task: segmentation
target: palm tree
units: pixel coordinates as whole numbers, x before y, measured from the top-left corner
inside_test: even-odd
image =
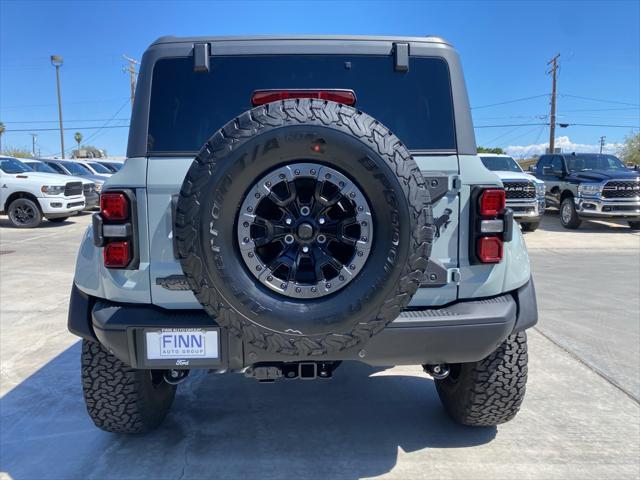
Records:
[[[80,132],[76,132],[74,135],[74,138],[77,143],[78,146],[77,151],[77,157],[79,157],[80,153],[80,144],[83,138],[83,136]]]

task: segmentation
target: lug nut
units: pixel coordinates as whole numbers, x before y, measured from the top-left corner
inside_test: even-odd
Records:
[[[302,247],[302,251],[305,253],[308,253],[309,251],[309,247],[305,245],[305,246]]]
[[[287,225],[291,225],[292,224],[292,220],[291,218],[287,218],[286,217],[285,222]]]
[[[321,225],[325,224],[326,221],[324,217],[321,217],[318,219],[318,223]]]

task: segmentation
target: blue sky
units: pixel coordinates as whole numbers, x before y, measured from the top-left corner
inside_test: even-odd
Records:
[[[31,131],[56,127],[55,72],[48,59],[54,53],[65,57],[61,73],[67,150],[73,146],[73,133],[79,129],[90,143],[106,148],[111,155],[125,155],[127,128],[87,129],[92,127],[127,125],[129,114],[129,78],[123,71],[122,53],[139,59],[147,45],[160,35],[206,35],[302,33],[408,35],[436,34],[447,38],[461,52],[471,103],[474,107],[473,114],[475,126],[546,122],[551,78],[545,74],[546,61],[561,52],[561,68],[558,80],[558,122],[632,126],[640,125],[640,1],[497,2],[463,1],[435,2],[368,1],[356,2],[217,2],[49,1],[41,2],[0,0],[0,119],[8,130],[3,136],[3,146],[31,147]],[[478,145],[513,147],[512,152],[522,154],[537,150],[531,146],[548,141],[548,130],[543,126],[476,128]],[[556,132],[565,147],[593,148],[603,134],[612,148],[632,131],[628,128],[573,126]],[[58,131],[38,131],[38,143],[43,155],[60,153]],[[537,98],[488,107],[483,106],[527,97]]]

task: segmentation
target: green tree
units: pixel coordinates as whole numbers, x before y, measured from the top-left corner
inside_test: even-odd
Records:
[[[2,153],[2,135],[4,134],[5,130],[5,126],[3,122],[0,122],[0,153]]]
[[[79,154],[80,149],[80,145],[83,138],[83,136],[81,132],[75,132],[74,137],[75,142],[76,140],[77,146],[77,153]]]
[[[624,163],[631,163],[636,165],[640,165],[640,131],[634,135],[632,134],[625,138],[625,144],[622,148],[620,152],[620,156]]]
[[[27,149],[23,148],[7,147],[2,153],[7,156],[18,158],[31,158],[33,155],[31,151]]]
[[[504,154],[505,153],[503,149],[499,147],[490,148],[479,146],[477,148],[477,152],[480,153]]]

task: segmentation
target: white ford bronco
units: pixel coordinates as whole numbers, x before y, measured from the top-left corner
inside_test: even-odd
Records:
[[[0,212],[7,215],[12,226],[20,228],[33,228],[39,226],[44,218],[52,222],[61,222],[85,208],[85,200],[82,181],[78,178],[36,172],[20,160],[10,157],[0,157]]]
[[[143,56],[130,128],[127,161],[104,185],[100,208],[80,247],[70,304],[68,329],[82,338],[82,383],[88,412],[97,427],[114,432],[139,432],[158,426],[168,413],[178,385],[192,369],[205,369],[218,374],[239,373],[262,382],[330,378],[343,361],[357,361],[376,366],[421,365],[432,378],[445,409],[456,421],[473,426],[494,425],[514,418],[523,400],[527,375],[526,329],[537,323],[536,299],[526,247],[505,200],[503,184],[478,158],[460,59],[451,45],[437,37],[162,37],[152,44]]]

